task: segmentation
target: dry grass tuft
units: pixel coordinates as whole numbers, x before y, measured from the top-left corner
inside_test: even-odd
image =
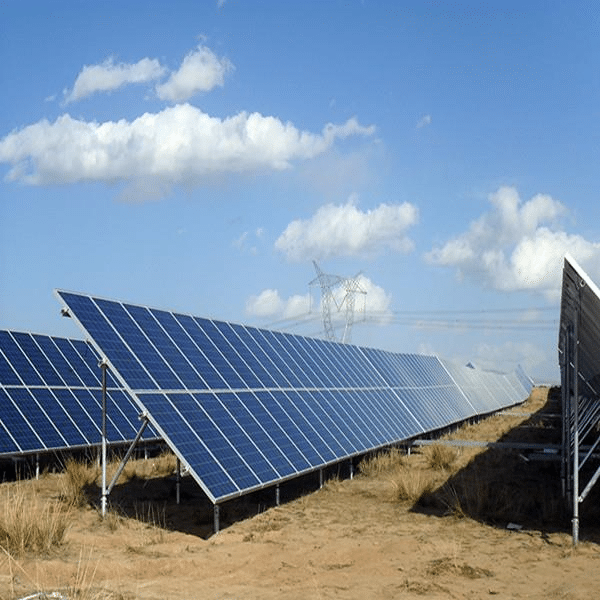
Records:
[[[393,490],[393,499],[399,501],[414,504],[418,502],[424,495],[429,494],[435,489],[436,483],[434,475],[429,471],[416,468],[411,468],[407,466],[402,466],[395,471],[391,480]]]
[[[490,570],[478,567],[474,567],[450,557],[442,557],[431,561],[427,570],[428,575],[435,576],[446,576],[449,574],[464,577],[470,579],[489,578],[494,576],[494,573]]]
[[[69,511],[64,511],[58,503],[53,501],[42,502],[38,497],[34,486],[18,484],[3,487],[2,491],[0,515],[0,545],[11,556],[22,556],[29,552],[46,553],[63,543],[70,519]]]
[[[61,500],[70,506],[77,507],[85,506],[89,502],[87,488],[95,483],[99,474],[100,470],[98,466],[77,461],[73,459],[68,459],[62,480]]]
[[[430,467],[436,470],[450,470],[455,463],[458,457],[458,453],[455,448],[441,444],[436,444],[425,449],[425,453]]]
[[[177,464],[177,458],[171,451],[165,451],[158,456],[147,460],[137,460],[129,462],[125,469],[127,479],[132,479],[136,477],[142,479],[165,477],[169,476],[176,472]]]
[[[366,476],[371,477],[375,477],[391,471],[395,471],[399,467],[405,464],[405,453],[396,448],[392,448],[387,451],[379,452],[363,459],[359,466],[360,472]]]
[[[94,563],[92,561],[92,552],[91,548],[85,557],[82,548],[77,565],[77,571],[72,582],[66,589],[64,594],[68,598],[74,600],[128,600],[131,596],[104,589],[96,584],[96,577],[99,560]],[[51,595],[44,595],[43,597],[51,597]]]
[[[148,529],[145,541],[146,545],[161,543],[164,541],[166,534],[166,505],[164,504],[161,506],[154,502],[143,502],[135,504],[136,520],[148,524]]]

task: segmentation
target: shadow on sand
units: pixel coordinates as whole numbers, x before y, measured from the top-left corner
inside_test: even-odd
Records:
[[[571,532],[572,511],[562,493],[561,470],[559,454],[529,452],[521,448],[491,447],[477,455],[463,468],[453,475],[437,489],[424,493],[413,507],[413,511],[427,514],[463,516],[501,528],[514,527],[547,533],[554,532]],[[501,437],[498,441],[506,444],[527,443],[555,446],[561,443],[560,398],[560,388],[550,388],[547,403],[525,421]],[[580,506],[580,540],[600,543],[600,485],[598,485]],[[587,482],[593,473],[585,473],[582,478]],[[595,465],[589,465],[593,472],[598,466],[597,460]]]
[[[177,500],[175,475],[148,479],[134,477],[126,482],[115,486],[109,497],[108,510],[116,515],[134,519],[156,526],[197,536],[206,539],[214,534],[214,505],[190,476],[181,477],[178,505]],[[268,509],[276,506],[276,498],[275,485],[228,501],[220,504],[220,531],[237,522],[247,519]],[[319,489],[319,472],[314,472],[282,483],[279,490],[279,503],[283,504],[301,496]],[[348,466],[341,463],[323,470],[323,481],[335,477],[343,478],[347,476]],[[90,504],[99,510],[101,491],[96,484],[86,487],[85,492]]]

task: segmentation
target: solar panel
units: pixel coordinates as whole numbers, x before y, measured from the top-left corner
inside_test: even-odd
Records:
[[[596,470],[583,489],[583,474],[579,471],[600,443],[598,428],[600,421],[600,356],[598,352],[600,345],[600,290],[573,258],[567,255],[564,259],[559,340],[559,360],[561,371],[562,415],[562,452],[564,487],[573,508],[573,538],[577,543],[578,531],[578,506],[585,498],[600,475],[600,468]],[[582,450],[585,443],[592,450]]]
[[[7,330],[0,330],[0,455],[19,455],[98,445],[101,440],[102,385],[100,380],[99,357],[92,345],[82,341]],[[107,379],[107,436],[110,443],[133,441],[140,427],[138,407],[110,375]],[[156,438],[156,432],[146,431],[144,439]]]
[[[151,422],[212,501],[216,503],[439,428],[489,410],[489,403],[474,404],[459,388],[448,369],[434,356],[399,354],[213,320],[57,290],[58,298],[106,359],[112,372],[148,415]],[[507,396],[493,406],[523,401],[530,392],[524,389],[518,401]]]

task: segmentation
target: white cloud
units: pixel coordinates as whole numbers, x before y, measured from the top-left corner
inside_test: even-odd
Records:
[[[123,63],[115,64],[114,59],[110,58],[98,65],[86,65],[78,75],[71,91],[65,91],[65,102],[68,103],[80,100],[95,93],[111,91],[129,83],[141,83],[159,79],[167,70],[155,59],[144,58],[134,64]]]
[[[496,345],[483,342],[476,345],[474,355],[468,359],[475,363],[475,367],[485,370],[495,370],[503,372],[512,372],[520,365],[528,375],[545,372],[551,373],[550,363],[554,368],[554,352],[551,357],[546,354],[544,350],[534,343],[521,341],[507,341],[502,344]]]
[[[227,58],[219,58],[206,46],[200,45],[186,56],[179,69],[171,74],[168,80],[164,83],[156,86],[156,92],[160,99],[178,102],[185,101],[200,92],[207,92],[218,86],[224,86],[224,76],[235,67]]]
[[[416,128],[421,128],[430,125],[432,120],[431,115],[427,114],[429,115],[424,115],[417,123]]]
[[[360,274],[358,278],[359,288],[365,293],[364,297],[364,316],[372,322],[377,322],[385,325],[394,316],[390,308],[392,300],[391,295],[364,275]],[[363,299],[355,298],[355,310],[359,311],[363,307],[362,303]],[[358,311],[355,318],[359,318]]]
[[[251,296],[246,303],[246,313],[251,316],[262,318],[284,318],[284,319],[304,316],[309,313],[311,302],[310,295],[293,295],[286,300],[282,299],[278,291],[274,289],[266,289],[256,296]]]
[[[418,209],[410,203],[394,204],[382,204],[375,209],[364,212],[358,209],[351,201],[344,205],[327,204],[321,207],[309,220],[296,220],[290,223],[276,241],[275,246],[291,260],[300,261],[311,259],[323,259],[336,256],[355,256],[375,253],[387,248],[400,252],[407,253],[413,249],[413,242],[406,234],[406,230],[418,222]]]
[[[99,123],[82,121],[65,114],[52,123],[45,120],[12,132],[0,140],[0,162],[11,164],[6,180],[18,180],[31,185],[61,184],[85,181],[127,182],[145,182],[142,187],[178,183],[194,184],[214,174],[256,172],[288,169],[294,161],[310,159],[329,150],[338,138],[353,135],[371,135],[375,128],[361,126],[355,118],[341,125],[326,124],[321,134],[302,131],[289,122],[285,123],[275,117],[243,112],[225,119],[213,117],[188,104],[180,104],[156,113],[146,113],[131,122],[124,120]]]
[[[259,294],[250,297],[246,303],[246,313],[251,316],[274,320],[306,317],[311,312],[320,316],[322,309],[320,301],[315,304],[310,294],[302,295],[293,295],[286,299],[282,298],[277,290],[268,288],[264,290]],[[360,292],[356,293],[354,307],[356,321],[367,317],[370,322],[381,323],[387,323],[393,314],[390,309],[391,297],[384,289],[374,283],[367,277],[361,274],[358,277],[358,288]],[[339,324],[346,321],[346,304],[344,300],[346,293],[345,287],[339,286],[333,290],[335,304],[331,306],[331,317],[333,322]]]
[[[572,235],[558,229],[558,219],[568,212],[563,205],[549,196],[540,194],[523,203],[515,189],[510,187],[503,187],[489,197],[493,209],[471,223],[467,231],[428,253],[425,258],[431,263],[442,266],[456,267],[459,277],[466,277],[481,283],[485,286],[504,291],[527,290],[541,291],[554,299],[560,292],[562,269],[564,255],[569,252],[583,265],[594,257],[596,261],[600,258],[600,243],[590,242],[578,235]]]

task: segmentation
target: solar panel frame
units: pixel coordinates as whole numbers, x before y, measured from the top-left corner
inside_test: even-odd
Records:
[[[582,448],[582,444],[589,443],[593,449],[600,445],[600,436],[597,431],[600,424],[600,357],[597,350],[600,345],[600,290],[574,258],[567,254],[564,258],[561,303],[561,311],[558,344],[559,365],[561,370],[562,466],[563,487],[573,510],[573,541],[577,544],[579,532],[579,505],[586,497],[600,475],[600,466],[586,483],[581,468],[589,456]],[[580,489],[585,482],[585,489]]]
[[[339,344],[284,333],[57,290],[55,294],[107,362],[112,373],[146,413],[156,431],[162,436],[214,504],[424,433],[472,416],[476,410],[436,356],[400,355],[375,349]]]
[[[2,406],[0,413],[0,457],[23,456],[99,446],[101,442],[101,417],[102,389],[98,364],[99,356],[89,344],[83,341],[12,330],[0,330],[0,402]],[[110,375],[107,379],[108,428],[110,444],[120,444],[133,441],[140,427],[138,406],[118,386]],[[142,439],[147,442],[158,441],[156,434],[149,428]]]

